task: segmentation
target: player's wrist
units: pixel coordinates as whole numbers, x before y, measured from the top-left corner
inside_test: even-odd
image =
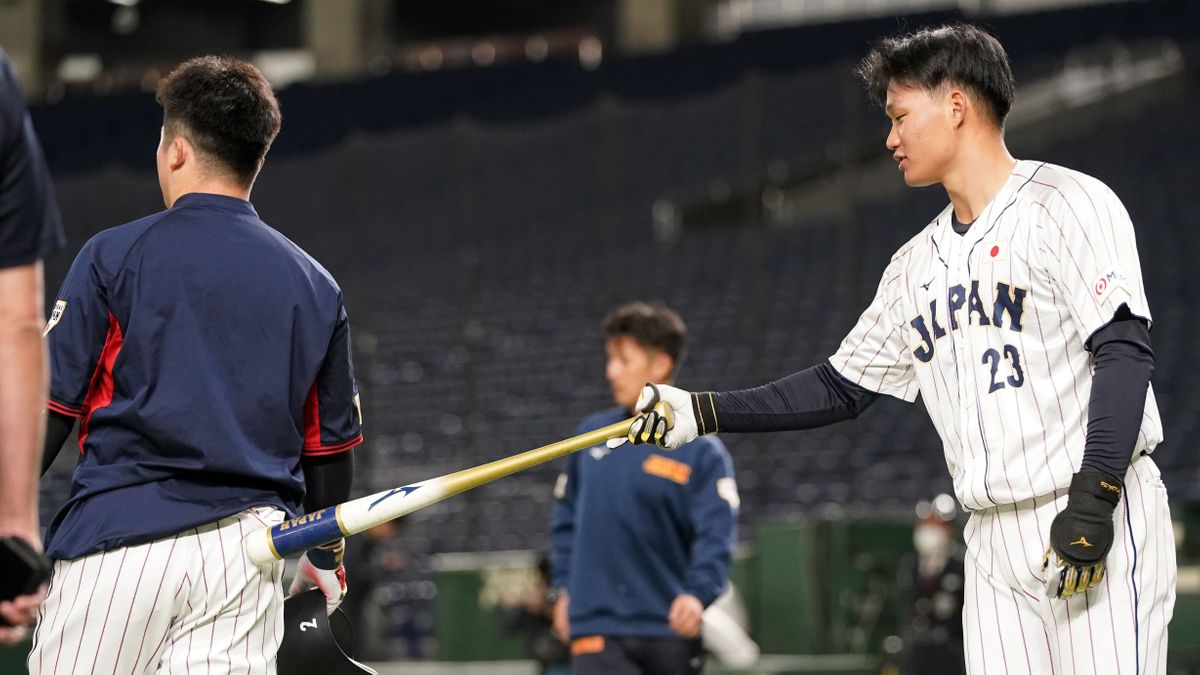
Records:
[[[716,595],[710,592],[707,588],[691,587],[687,587],[675,598],[690,597],[695,599],[700,603],[702,607],[707,607],[716,600]]]
[[[1093,469],[1083,469],[1073,476],[1068,492],[1068,507],[1076,509],[1083,509],[1088,512],[1103,515],[1110,515],[1119,503],[1123,492],[1123,483],[1117,478],[1105,472]]]
[[[716,411],[716,392],[692,392],[691,397],[692,411],[697,424],[698,435],[704,435],[710,433],[715,433],[719,431],[720,426]]]
[[[1112,547],[1114,535],[1113,513],[1120,500],[1122,487],[1119,481],[1107,473],[1091,469],[1085,469],[1074,475],[1068,493],[1068,504],[1051,522],[1050,539],[1051,547],[1060,559],[1073,565],[1091,565],[1103,560]]]
[[[36,518],[5,518],[0,520],[0,537],[12,537],[21,539],[38,552],[42,552],[42,544],[39,529]]]
[[[314,567],[324,570],[335,570],[343,564],[345,545],[345,539],[341,540],[313,548],[308,550],[306,554],[309,561]]]

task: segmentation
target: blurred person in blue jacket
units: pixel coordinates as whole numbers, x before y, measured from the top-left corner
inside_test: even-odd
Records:
[[[652,445],[632,445],[612,451],[602,444],[570,456],[555,488],[556,503],[551,532],[553,555],[552,581],[558,590],[554,620],[555,631],[571,646],[571,672],[577,675],[680,675],[702,673],[705,659],[700,636],[704,611],[726,589],[734,544],[739,500],[730,457],[722,442],[710,434],[669,453]],[[602,323],[607,353],[606,374],[616,406],[582,420],[574,433],[578,435],[630,417],[645,382],[672,381],[686,353],[686,326],[677,314],[665,306],[637,302],[616,308]]]

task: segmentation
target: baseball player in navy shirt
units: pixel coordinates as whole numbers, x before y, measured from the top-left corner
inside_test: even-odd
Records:
[[[578,675],[679,675],[702,672],[704,660],[699,636],[704,609],[726,588],[736,533],[738,498],[731,461],[723,444],[714,435],[692,441],[671,454],[643,444],[613,452],[602,444],[571,456],[556,488],[556,503],[552,527],[553,581],[560,594],[555,607],[555,629],[564,640],[569,636],[572,654],[571,671]],[[607,351],[607,375],[617,407],[584,419],[575,432],[582,433],[628,418],[646,378],[671,380],[684,356],[686,329],[680,317],[665,307],[636,303],[616,309],[603,322]]]
[[[349,450],[362,441],[347,316],[338,284],[315,260],[260,219],[247,197],[280,125],[280,110],[269,84],[255,67],[233,59],[206,57],[185,62],[160,83],[157,97],[165,112],[156,167],[167,210],[100,233],[82,248],[64,282],[47,329],[51,358],[47,465],[78,421],[79,455],[69,499],[48,526],[45,551],[56,563],[29,660],[31,673],[273,672],[282,629],[282,561],[259,569],[248,561],[241,544],[244,534],[303,511],[331,505],[348,497],[352,472]],[[324,592],[331,611],[346,593],[340,543],[304,555],[292,591],[315,585]]]
[[[29,120],[22,91],[7,55],[0,49],[0,565],[6,572],[0,580],[0,624],[15,624],[19,627],[0,626],[0,642],[11,643],[23,638],[25,624],[32,623],[41,595],[36,589],[48,568],[39,554],[41,540],[38,528],[37,479],[44,427],[42,412],[46,389],[46,362],[42,331],[42,258],[63,245],[62,225],[38,139]]]

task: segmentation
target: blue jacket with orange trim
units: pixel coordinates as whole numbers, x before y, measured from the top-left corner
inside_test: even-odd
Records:
[[[738,498],[731,460],[721,441],[710,434],[671,452],[649,445],[623,445],[613,451],[601,444],[570,456],[556,488],[556,502],[551,534],[554,585],[568,589],[571,637],[594,635],[674,636],[666,621],[671,604],[679,594],[694,594],[707,608],[726,587],[735,542]],[[577,435],[628,418],[628,411],[617,408],[588,417],[576,428]]]

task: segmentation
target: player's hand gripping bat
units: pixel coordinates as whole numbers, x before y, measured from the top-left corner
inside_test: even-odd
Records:
[[[428,506],[465,491],[528,468],[542,464],[617,437],[626,437],[637,416],[565,440],[461,471],[380,492],[288,520],[277,525],[250,533],[244,541],[248,557],[257,565],[263,565],[289,555],[354,534]],[[668,421],[668,429],[674,421],[669,405],[660,403],[657,409]]]

